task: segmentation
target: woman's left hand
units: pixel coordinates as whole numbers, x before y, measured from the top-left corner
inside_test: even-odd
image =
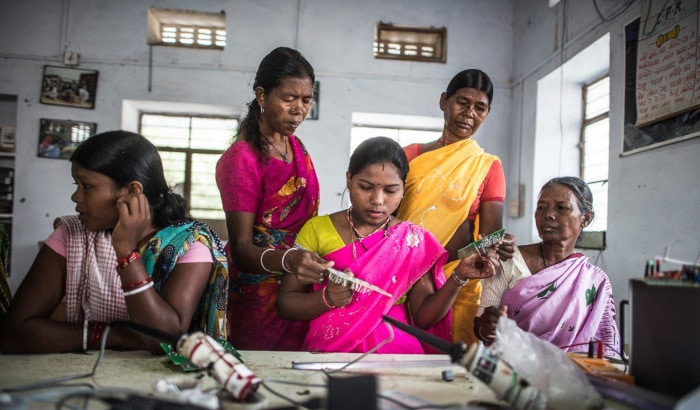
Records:
[[[499,308],[492,306],[485,309],[481,316],[475,317],[474,328],[474,332],[478,339],[482,340],[487,347],[495,340],[497,324],[500,317],[507,317],[507,306],[502,304]]]
[[[141,192],[135,193],[130,192],[118,199],[116,204],[119,215],[119,219],[112,232],[112,243],[118,256],[128,255],[132,251],[137,248],[139,240],[151,225],[152,216],[149,202],[145,195]]]
[[[327,302],[332,306],[336,308],[343,307],[351,303],[354,292],[348,287],[334,282],[329,280],[326,289],[326,294]],[[351,274],[351,272],[347,271],[346,272]]]

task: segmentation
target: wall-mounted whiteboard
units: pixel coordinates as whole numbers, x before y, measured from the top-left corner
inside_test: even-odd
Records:
[[[637,126],[647,125],[700,106],[700,77],[698,77],[698,4],[700,0],[643,0],[641,7],[640,27],[638,37],[636,87],[637,117]]]

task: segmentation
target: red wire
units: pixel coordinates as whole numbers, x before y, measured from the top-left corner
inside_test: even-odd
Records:
[[[598,345],[597,358],[601,360],[604,356],[604,344],[602,341],[598,340],[597,341],[593,341],[593,343],[597,343]],[[585,345],[589,345],[590,342],[582,342],[584,343],[580,343],[567,346],[559,346],[560,349],[564,349],[572,347],[582,346]]]

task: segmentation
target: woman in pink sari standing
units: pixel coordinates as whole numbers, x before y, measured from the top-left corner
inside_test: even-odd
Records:
[[[216,169],[216,178],[225,212],[229,237],[228,252],[232,288],[230,294],[228,308],[228,339],[237,349],[256,350],[299,350],[308,326],[305,322],[281,319],[276,312],[275,305],[280,279],[290,262],[285,260],[301,226],[310,218],[316,215],[319,203],[319,185],[312,161],[304,145],[294,133],[304,120],[311,107],[315,77],[313,67],[298,51],[280,46],[263,58],[257,71],[253,87],[256,96],[248,105],[248,113],[241,123],[236,140],[219,160]],[[318,274],[314,272],[309,280],[300,275],[302,281],[318,280]],[[321,271],[322,265],[313,265],[313,269]]]
[[[376,137],[361,143],[351,157],[346,179],[351,205],[348,209],[308,220],[297,237],[297,246],[305,251],[293,252],[298,255],[313,253],[332,263],[335,269],[343,270],[381,290],[365,292],[334,282],[332,273],[321,284],[304,284],[294,275],[283,276],[277,303],[280,316],[295,320],[310,320],[310,327],[303,344],[303,350],[331,352],[364,352],[375,348],[390,336],[390,330],[382,324],[382,315],[388,315],[398,320],[430,331],[446,340],[450,339],[450,309],[461,288],[470,280],[492,275],[498,256],[491,248],[481,271],[472,268],[475,261],[465,261],[459,265],[450,279],[446,280],[442,268],[447,259],[447,252],[429,231],[413,223],[402,221],[393,216],[403,196],[405,179],[408,172],[408,161],[400,145],[387,137]],[[382,345],[376,353],[424,353],[425,349],[415,337],[397,330],[392,341]]]

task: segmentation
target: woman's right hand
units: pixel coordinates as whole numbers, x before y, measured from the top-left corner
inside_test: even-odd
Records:
[[[506,233],[501,241],[494,245],[494,249],[495,248],[501,261],[505,261],[514,257],[516,244],[516,240],[515,236],[509,233]]]
[[[112,232],[112,243],[118,256],[123,256],[127,255],[136,248],[140,239],[149,228],[152,222],[152,214],[148,200],[143,192],[131,192],[119,198],[116,205],[119,215],[119,219]]]
[[[496,334],[496,329],[499,318],[507,316],[507,306],[502,304],[500,308],[492,306],[485,309],[481,316],[475,317],[474,326],[474,332],[477,338],[484,342],[486,345],[490,345],[495,340]]]
[[[334,262],[325,260],[315,253],[303,250],[296,250],[289,253],[285,261],[285,269],[289,268],[290,274],[294,275],[299,282],[303,284],[317,284],[322,282],[324,270],[329,267],[333,267]]]

